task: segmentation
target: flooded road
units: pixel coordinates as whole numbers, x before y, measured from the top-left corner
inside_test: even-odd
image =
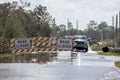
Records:
[[[32,63],[11,63],[7,64],[1,63],[0,66],[0,80],[96,80],[100,77],[104,75],[105,73],[116,70],[116,67],[115,69],[113,61],[109,60],[95,54],[97,53],[93,52],[86,52],[88,53],[81,52],[77,53],[77,56],[72,58],[70,52],[59,52],[58,57],[51,58],[51,61],[46,64]]]

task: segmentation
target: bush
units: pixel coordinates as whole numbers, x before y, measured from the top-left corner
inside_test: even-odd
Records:
[[[11,53],[11,47],[10,40],[5,38],[0,38],[0,52],[3,53]]]
[[[114,45],[113,41],[106,41],[108,42],[103,42],[91,45],[92,50],[97,51],[102,51],[102,48],[107,47],[113,47]]]

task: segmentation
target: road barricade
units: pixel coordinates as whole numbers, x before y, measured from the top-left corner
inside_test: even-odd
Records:
[[[34,53],[45,52],[49,52],[64,51],[74,51],[77,49],[73,48],[73,46],[75,43],[73,42],[74,38],[70,38],[58,37],[32,37],[34,38],[22,39],[15,39],[15,38],[11,40],[11,44],[12,42],[11,46],[13,50],[12,49],[12,53]]]

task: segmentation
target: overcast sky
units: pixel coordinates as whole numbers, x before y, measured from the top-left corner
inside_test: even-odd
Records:
[[[83,29],[86,28],[86,27],[90,20],[95,20],[98,24],[102,21],[105,21],[109,24],[107,25],[112,25],[111,22],[112,24],[112,19],[111,17],[116,15],[119,12],[120,8],[120,0],[23,0],[24,2],[27,1],[31,2],[31,9],[40,4],[47,7],[49,13],[54,17],[55,17],[56,21],[57,26],[58,25],[63,24],[67,25],[67,21],[69,18],[69,20],[74,26],[75,28],[76,26],[76,21],[77,19],[79,23],[79,29]],[[0,0],[0,3],[7,2],[18,1],[19,3],[19,0]]]

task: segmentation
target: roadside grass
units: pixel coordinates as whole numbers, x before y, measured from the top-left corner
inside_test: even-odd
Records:
[[[115,64],[116,67],[120,68],[120,61],[116,61]]]
[[[107,56],[120,56],[120,53],[116,52],[99,52],[96,54]]]
[[[110,56],[119,56],[120,58],[120,53],[112,52],[98,52],[99,55]],[[115,61],[114,64],[116,67],[120,68],[120,61]]]
[[[90,46],[92,50],[97,51],[102,51],[102,48],[107,47],[114,47],[114,45],[113,41],[109,41],[107,42],[100,43],[94,44],[93,44]]]
[[[120,53],[119,52],[102,52],[102,49],[103,47],[112,47],[115,46],[113,45],[113,42],[107,42],[103,44],[100,44],[98,45],[98,44],[93,44],[93,45],[91,45],[92,50],[94,50],[94,51],[98,51],[97,53],[98,55],[103,55],[103,56],[119,56],[120,57]],[[114,64],[116,67],[120,68],[120,61],[115,61]],[[99,52],[100,51],[100,52]]]

